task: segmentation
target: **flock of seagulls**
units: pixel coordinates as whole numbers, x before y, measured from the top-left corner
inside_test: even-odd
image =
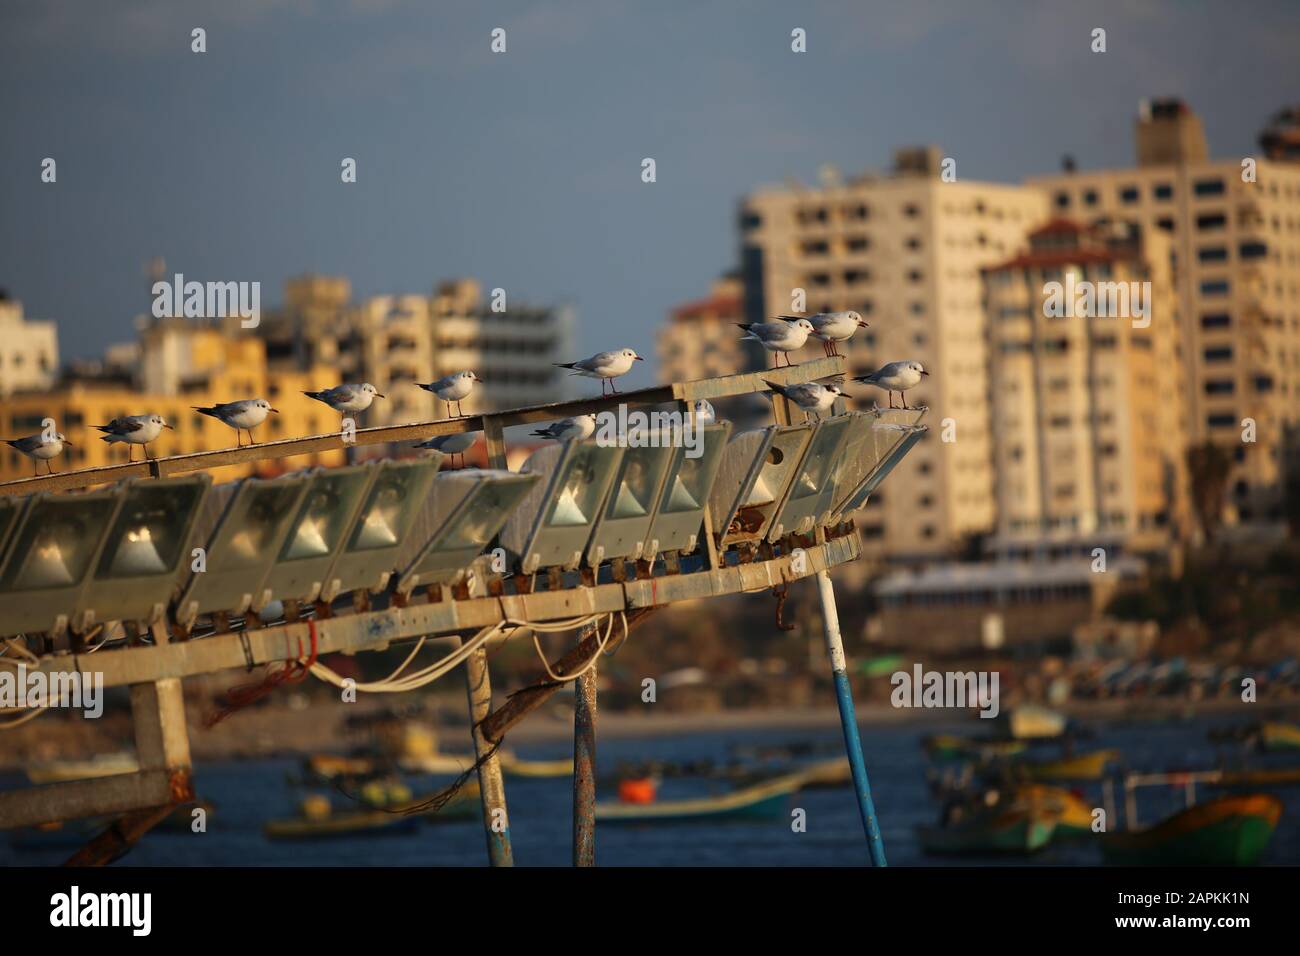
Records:
[[[774,367],[779,367],[782,355],[790,366],[789,353],[802,349],[810,337],[821,341],[827,356],[839,356],[838,344],[849,341],[858,329],[869,326],[856,311],[842,311],[804,317],[783,315],[771,323],[737,323],[747,340],[757,341],[765,350],[774,354]],[[174,428],[161,415],[145,414],[120,417],[106,424],[93,426],[107,443],[128,445],[128,460],[132,460],[132,446],[142,445],[144,457],[150,457],[148,447],[166,429]],[[644,359],[630,348],[604,351],[571,363],[553,363],[575,375],[601,380],[602,396],[618,394],[614,381]],[[264,399],[255,398],[192,408],[199,413],[213,418],[236,430],[237,447],[243,447],[243,432],[247,432],[250,445],[256,443],[252,432],[278,411]],[[833,379],[787,386],[765,381],[769,388],[819,418],[832,409],[836,400],[844,395],[841,376]],[[894,361],[853,381],[887,390],[891,409],[896,391],[907,409],[906,392],[919,384],[928,373],[917,361]],[[367,410],[376,398],[386,398],[370,383],[340,385],[327,389],[302,393],[345,416]],[[4,441],[33,461],[37,476],[41,461],[53,475],[52,460],[73,444],[61,433],[43,433]],[[461,416],[461,403],[483,379],[467,369],[430,383],[414,383],[439,399]],[[530,434],[556,442],[589,438],[598,426],[594,415],[581,415],[559,420]],[[414,446],[461,456],[477,441],[477,431],[435,437]],[[694,405],[695,419],[709,424],[716,418],[712,405],[701,399]]]

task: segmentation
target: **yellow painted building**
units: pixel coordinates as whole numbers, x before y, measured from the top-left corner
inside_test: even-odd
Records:
[[[143,452],[129,445],[105,442],[94,426],[124,415],[160,414],[172,425],[148,450],[155,457],[223,449],[237,444],[234,430],[215,419],[200,414],[191,407],[249,398],[264,397],[280,411],[252,433],[258,442],[335,432],[342,417],[301,393],[340,384],[337,370],[320,366],[305,372],[268,371],[264,342],[253,336],[232,336],[214,327],[188,327],[166,321],[144,332],[141,378],[157,387],[149,391],[110,381],[73,381],[49,391],[14,394],[0,402],[0,434],[10,439],[40,432],[43,418],[51,418],[74,446],[53,462],[56,471],[126,462],[129,448],[138,461]],[[343,465],[344,451],[336,450],[275,461],[227,466],[211,472],[215,481],[227,481],[255,474],[266,476],[314,465]],[[6,446],[0,454],[0,481],[33,475],[33,462]]]

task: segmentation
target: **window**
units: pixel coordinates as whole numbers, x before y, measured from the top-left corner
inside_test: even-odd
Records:
[[[1225,191],[1225,185],[1223,179],[1205,179],[1194,182],[1194,191],[1196,196],[1214,196],[1223,195]]]
[[[1135,186],[1127,186],[1120,189],[1119,195],[1121,201],[1125,204],[1132,204],[1138,202],[1139,198],[1139,189]]]
[[[1098,195],[1095,189],[1088,189],[1083,194],[1083,201],[1086,206],[1093,206],[1097,205],[1098,199]]]
[[[1068,208],[1070,204],[1070,198],[1067,192],[1058,192],[1055,196],[1055,204],[1057,208],[1064,209]]]
[[[1204,384],[1204,390],[1207,395],[1218,395],[1233,394],[1235,390],[1235,383],[1231,380],[1207,380]]]
[[[1268,375],[1256,375],[1253,383],[1256,392],[1264,393],[1271,392],[1274,385],[1274,381],[1272,377]]]
[[[904,215],[908,218],[917,218],[920,214],[920,208],[914,204],[908,204],[903,208]]]
[[[742,229],[747,231],[759,228],[762,224],[762,216],[753,212],[744,212],[741,217],[741,225]]]
[[[1226,247],[1203,247],[1198,252],[1198,258],[1201,263],[1211,263],[1226,262],[1228,259],[1228,251]]]
[[[805,256],[818,255],[825,255],[829,253],[829,246],[827,242],[823,241],[809,241],[803,243],[801,247],[802,252]]]
[[[1173,187],[1169,184],[1157,184],[1154,188],[1154,195],[1155,199],[1164,201],[1172,199],[1173,195]]]
[[[1203,329],[1225,328],[1230,326],[1231,322],[1230,316],[1225,313],[1204,314],[1201,318],[1201,325]]]
[[[1168,217],[1163,217],[1157,220],[1157,227],[1167,232],[1173,232],[1175,227],[1174,220]]]
[[[1224,228],[1226,225],[1226,216],[1221,213],[1199,215],[1196,220],[1196,225],[1199,230],[1211,230]]]
[[[1241,259],[1246,260],[1262,258],[1266,256],[1268,251],[1266,242],[1255,240],[1243,241],[1239,246],[1239,255]]]
[[[1210,280],[1202,281],[1200,285],[1200,290],[1201,294],[1206,296],[1217,295],[1224,295],[1228,294],[1230,287],[1228,280],[1224,279],[1220,280]]]
[[[870,243],[869,239],[864,236],[854,236],[846,238],[846,246],[849,251],[854,252],[859,252],[864,251],[869,247]]]
[[[1206,420],[1209,428],[1231,428],[1236,426],[1236,418],[1234,414],[1228,413],[1218,413],[1208,415]]]
[[[1211,347],[1204,350],[1203,354],[1205,362],[1215,362],[1230,361],[1233,356],[1233,350],[1231,346],[1222,346],[1218,347]]]

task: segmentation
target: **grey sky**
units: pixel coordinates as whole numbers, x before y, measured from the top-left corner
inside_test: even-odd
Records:
[[[1203,117],[1214,156],[1250,155],[1259,129],[1276,109],[1300,98],[1300,3],[1070,2],[655,2],[422,3],[397,0],[6,1],[0,9],[0,282],[34,317],[59,319],[64,357],[95,355],[108,343],[132,338],[131,317],[149,307],[143,264],[156,254],[193,280],[261,280],[264,308],[280,300],[283,278],[309,270],[347,275],[358,297],[385,292],[427,292],[438,278],[471,274],[521,300],[576,302],[583,353],[625,345],[653,355],[653,331],[671,304],[697,296],[736,259],[735,202],[748,189],[792,175],[811,182],[824,162],[848,172],[885,165],[897,144],[936,142],[957,159],[959,177],[1010,181],[1055,169],[1068,151],[1086,168],[1131,163],[1133,115],[1142,96],[1183,95]],[[507,54],[489,53],[489,32],[498,25],[508,30]],[[46,155],[58,160],[58,184],[40,183],[40,162]],[[340,183],[342,157],[358,159],[358,184]],[[648,155],[657,161],[658,183],[642,184],[639,163]],[[208,29],[208,53],[190,53],[192,27]],[[808,54],[789,52],[793,27],[808,30]],[[1108,53],[1090,53],[1090,30],[1107,28]]]

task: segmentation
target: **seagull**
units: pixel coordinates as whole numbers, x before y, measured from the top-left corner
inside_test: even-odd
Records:
[[[596,428],[595,416],[589,414],[562,419],[553,423],[545,428],[533,431],[532,435],[558,441],[573,440],[582,440],[591,436]]]
[[[790,365],[788,353],[802,348],[810,334],[814,333],[814,327],[808,319],[799,318],[789,322],[767,323],[735,323],[747,333],[742,339],[752,339],[757,341],[768,351],[786,355],[786,365]],[[779,365],[779,358],[773,364]]]
[[[132,460],[131,445],[140,444],[144,446],[144,453],[147,458],[152,458],[148,451],[148,444],[156,439],[164,428],[169,429],[173,428],[163,417],[155,414],[126,416],[115,419],[105,425],[92,426],[105,433],[102,437],[103,441],[110,444],[117,443],[128,443],[128,461]]]
[[[694,402],[693,407],[696,422],[705,425],[712,424],[717,420],[716,411],[710,402],[703,399]]]
[[[278,409],[273,408],[266,400],[259,398],[218,404],[207,407],[191,406],[200,413],[215,418],[236,429],[238,442],[242,443],[241,430],[248,431],[251,444],[255,443],[252,434],[252,429],[262,424],[270,413],[279,413]]]
[[[62,433],[55,433],[52,439],[47,439],[46,434],[42,433],[17,439],[5,439],[6,443],[34,461],[34,474],[39,476],[39,461],[45,461],[47,465],[47,473],[54,474],[50,460],[62,453],[65,445],[73,446]]]
[[[837,346],[837,342],[847,342],[855,333],[858,328],[869,328],[868,324],[857,311],[842,311],[815,314],[806,319],[813,327],[813,335],[823,341],[827,356],[840,356]],[[801,317],[781,314],[780,318],[789,322],[796,321]]]
[[[844,394],[838,382],[827,384],[812,382],[786,386],[764,380],[770,389],[791,401],[807,412],[815,413],[820,419],[824,413],[832,409],[837,398]]]
[[[602,383],[602,396],[606,395],[605,384],[609,383],[611,393],[618,393],[612,380],[631,371],[633,361],[643,361],[642,357],[637,355],[633,349],[625,348],[601,352],[587,358],[571,363],[552,363],[557,367],[565,368],[571,370],[571,374],[600,379]]]
[[[413,447],[431,449],[449,456],[461,455],[461,466],[464,466],[464,453],[477,442],[479,432],[473,431],[435,436],[425,441],[418,443]]]
[[[469,395],[475,384],[481,382],[474,372],[467,370],[447,376],[431,383],[415,383],[421,388],[432,393],[448,405],[448,412],[450,416],[450,406],[453,401],[456,405],[458,417],[463,414],[460,406],[461,401]]]
[[[386,398],[371,383],[356,384],[342,384],[322,391],[304,391],[303,394],[324,404],[345,415],[350,412],[360,412],[369,408],[375,398]]]
[[[896,361],[887,364],[876,371],[864,376],[855,377],[854,381],[886,388],[889,393],[890,409],[894,408],[892,393],[897,390],[903,399],[903,408],[908,409],[904,392],[918,385],[924,376],[930,375],[918,361]]]

